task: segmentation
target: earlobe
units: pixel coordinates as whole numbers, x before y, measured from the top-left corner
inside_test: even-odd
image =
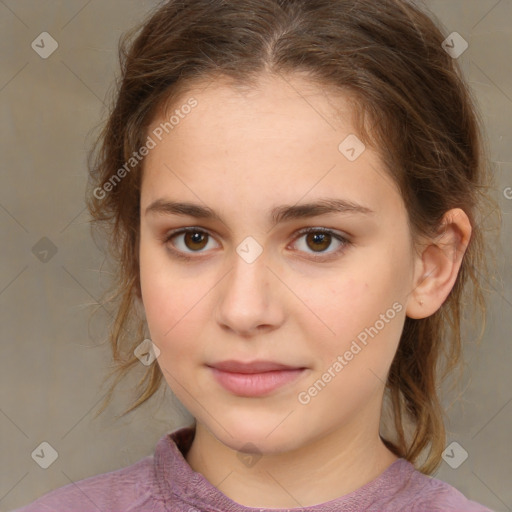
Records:
[[[463,210],[457,208],[449,211],[445,214],[440,228],[439,235],[427,242],[417,260],[414,279],[414,287],[408,298],[406,310],[406,315],[411,318],[418,319],[425,318],[435,313],[445,301],[454,285],[461,266],[464,255],[469,243],[472,230],[469,218]]]

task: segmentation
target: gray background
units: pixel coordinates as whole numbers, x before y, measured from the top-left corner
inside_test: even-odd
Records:
[[[113,1],[85,0],[0,0],[0,164],[1,168],[0,221],[2,236],[0,278],[0,323],[2,331],[0,366],[0,511],[7,511],[27,503],[53,489],[90,476],[124,467],[153,452],[156,442],[165,433],[189,422],[190,417],[169,391],[163,391],[154,401],[118,422],[114,418],[127,404],[135,379],[125,381],[110,408],[95,421],[93,415],[107,388],[100,386],[111,361],[109,347],[103,342],[110,313],[107,306],[96,306],[110,276],[103,255],[91,238],[84,201],[86,154],[92,131],[104,117],[103,103],[117,73],[117,44],[120,35],[143,17],[158,2],[134,0]],[[424,2],[441,20],[445,36],[456,30],[469,42],[469,49],[458,59],[480,105],[487,128],[498,184],[495,196],[503,213],[502,249],[490,287],[491,299],[487,330],[479,350],[470,335],[464,352],[467,362],[461,396],[452,393],[444,400],[448,408],[448,444],[456,440],[470,455],[457,470],[443,462],[435,477],[450,483],[470,498],[498,511],[512,511],[512,442],[512,404],[510,331],[512,312],[512,277],[510,269],[512,200],[505,199],[504,188],[512,186],[512,64],[512,0],[436,0]],[[50,32],[60,46],[48,59],[42,59],[30,46],[42,31]],[[30,454],[44,440],[58,451],[58,458],[46,471],[36,464]],[[46,263],[37,256],[36,246],[46,236],[58,250]]]

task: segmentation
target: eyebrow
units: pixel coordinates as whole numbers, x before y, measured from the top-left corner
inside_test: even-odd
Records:
[[[342,214],[351,214],[355,213],[369,215],[376,213],[368,207],[347,200],[336,198],[322,198],[314,202],[297,205],[285,205],[274,207],[271,211],[269,217],[273,227],[282,222],[296,219],[300,219],[335,213]],[[213,210],[209,207],[198,204],[187,202],[176,202],[161,198],[154,201],[145,209],[144,215],[152,214],[167,215],[177,215],[188,216],[200,219],[206,219],[215,220],[225,223],[221,217]]]

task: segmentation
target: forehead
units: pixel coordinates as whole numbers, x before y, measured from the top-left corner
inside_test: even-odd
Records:
[[[271,157],[281,171],[298,159],[318,160],[320,154],[327,158],[337,157],[339,143],[353,131],[351,99],[339,93],[335,94],[301,76],[275,76],[263,75],[255,86],[236,84],[225,79],[203,83],[182,91],[172,102],[167,104],[165,111],[161,108],[149,127],[148,133],[158,135],[158,146],[146,159],[146,167],[150,167],[163,153],[172,154],[175,160],[182,158],[212,164],[229,158],[232,165],[238,162],[245,167],[250,159]],[[195,106],[191,109],[189,104],[193,99]]]
[[[277,118],[284,114],[289,116],[309,118],[310,122],[321,123],[333,130],[347,127],[352,124],[353,109],[350,103],[354,98],[347,93],[327,87],[306,78],[303,74],[276,75],[264,74],[250,84],[235,82],[227,78],[221,78],[206,82],[202,81],[187,89],[181,90],[178,97],[169,105],[167,115],[183,104],[192,96],[198,99],[199,106],[194,109],[195,113],[201,112],[202,115],[216,117],[220,123],[228,113],[234,122],[238,114],[240,121],[257,114],[259,118]],[[160,117],[167,114],[161,110]]]
[[[367,147],[357,160],[351,162],[340,150],[340,144],[350,136],[356,138],[353,120],[353,98],[340,92],[336,94],[300,76],[263,76],[256,87],[237,86],[232,83],[220,81],[208,82],[186,90],[152,121],[148,131],[150,135],[160,128],[167,126],[156,146],[145,159],[142,192],[146,203],[156,199],[163,187],[174,188],[188,184],[193,191],[223,197],[229,202],[228,190],[234,188],[241,193],[243,188],[252,189],[252,198],[264,192],[268,200],[274,194],[275,204],[284,202],[283,193],[288,194],[287,201],[294,203],[315,187],[319,193],[329,192],[334,187],[350,194],[355,201],[365,203],[368,196],[374,194],[376,203],[380,201],[375,188],[383,187],[376,180],[386,180],[388,189],[392,182],[383,170],[376,154]],[[196,103],[193,109],[185,108],[192,98]],[[168,121],[173,114],[175,119],[171,127]]]

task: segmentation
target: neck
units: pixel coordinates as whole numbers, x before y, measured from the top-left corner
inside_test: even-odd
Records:
[[[185,458],[193,470],[200,473],[213,485],[233,501],[247,507],[288,508],[312,506],[330,501],[354,491],[381,475],[398,458],[384,444],[380,438],[378,421],[361,422],[358,427],[347,425],[315,438],[291,451],[263,455],[257,459],[240,457],[240,453],[223,444],[201,423],[197,421],[195,438]]]

